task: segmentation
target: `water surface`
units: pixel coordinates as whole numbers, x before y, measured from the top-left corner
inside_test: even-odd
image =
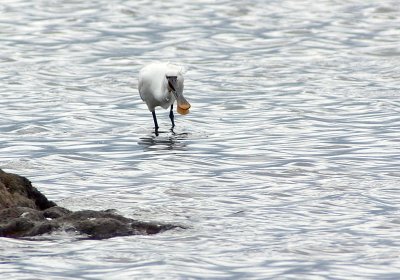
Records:
[[[400,188],[400,113],[399,89],[400,85],[400,12],[397,1],[237,1],[111,1],[16,0],[0,3],[0,68],[0,133],[0,168],[28,177],[48,198],[69,209],[117,209],[123,215],[143,220],[180,223],[186,227],[154,236],[131,236],[91,242],[63,233],[26,240],[0,239],[0,271],[3,279],[142,279],[146,278],[263,279],[398,279],[400,275]],[[137,74],[144,64],[160,60],[185,65],[185,95],[193,106],[188,116],[176,116],[176,129],[171,133],[168,111],[157,110],[161,134],[154,135],[152,118],[137,92]]]

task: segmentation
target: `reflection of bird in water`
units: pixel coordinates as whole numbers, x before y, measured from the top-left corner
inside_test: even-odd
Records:
[[[139,74],[138,90],[142,99],[147,105],[150,112],[152,112],[156,134],[158,134],[158,125],[155,110],[156,107],[160,106],[165,109],[170,108],[170,112],[169,116],[172,124],[172,128],[175,127],[173,109],[173,104],[176,99],[177,103],[177,112],[183,115],[189,113],[190,103],[183,97],[184,79],[182,73],[182,68],[169,63],[153,63],[142,68]]]
[[[144,137],[140,138],[138,144],[143,146],[148,150],[181,150],[185,149],[186,145],[184,141],[180,141],[187,139],[188,135],[187,133],[179,133],[181,134],[171,133],[173,134],[168,134],[164,136],[163,135],[159,136],[151,135]]]

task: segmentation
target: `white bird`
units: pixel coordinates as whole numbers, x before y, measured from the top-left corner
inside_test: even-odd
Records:
[[[184,81],[182,73],[183,72],[181,67],[168,63],[151,63],[140,70],[138,84],[138,88],[141,99],[146,103],[150,112],[152,113],[155,127],[156,135],[158,132],[158,125],[155,110],[156,107],[160,106],[165,109],[170,108],[170,112],[169,116],[172,124],[172,128],[175,127],[173,109],[173,104],[176,99],[177,103],[177,112],[184,115],[188,113],[191,106],[183,95]]]

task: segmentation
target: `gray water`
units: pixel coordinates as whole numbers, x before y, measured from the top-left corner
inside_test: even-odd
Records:
[[[98,241],[84,240],[65,232],[29,239],[0,239],[0,279],[189,279],[400,279],[400,97],[400,12],[398,1],[338,0],[312,1],[152,1],[9,0],[0,2],[0,136],[0,168],[25,176],[50,199],[69,209],[117,209],[121,215],[146,221],[171,222],[187,227],[152,236],[130,236]],[[153,61],[168,61],[185,66],[185,95],[192,105],[191,114],[184,116],[176,115],[176,129],[171,133],[168,111],[157,109],[161,134],[154,135],[152,117],[137,93],[137,78],[140,67]]]

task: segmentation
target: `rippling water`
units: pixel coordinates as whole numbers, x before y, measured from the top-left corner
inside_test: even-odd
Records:
[[[153,236],[136,236],[97,241],[84,240],[62,233],[31,240],[0,239],[0,272],[3,279],[100,279],[187,278],[380,279],[398,279],[400,275],[400,147],[400,28],[398,1],[340,0],[310,1],[148,1],[13,0],[0,2],[0,82],[0,133],[0,168],[28,177],[49,198],[70,209],[100,209],[117,208],[121,214],[139,219],[178,223],[189,227]],[[158,60],[169,61],[186,66],[185,95],[192,104],[191,114],[177,117],[175,133],[169,132],[170,124],[167,111],[157,110],[161,132],[156,138],[151,115],[140,99],[136,88],[138,71],[144,64]]]

